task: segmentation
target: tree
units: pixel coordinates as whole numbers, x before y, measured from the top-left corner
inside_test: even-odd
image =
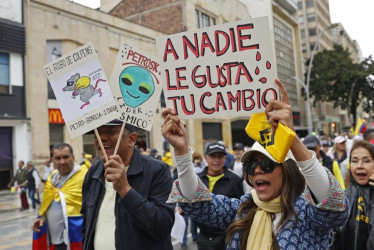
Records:
[[[315,55],[311,71],[309,91],[311,96],[314,98],[313,105],[315,106],[317,102],[323,101],[332,102],[335,107],[339,107],[345,110],[348,110],[353,119],[351,120],[354,128],[356,121],[356,111],[361,102],[365,98],[369,100],[373,98],[374,86],[374,66],[372,58],[370,56],[358,64],[354,63],[350,57],[349,52],[338,45],[335,45],[333,50],[324,50],[316,54]],[[310,59],[305,63],[308,65]]]

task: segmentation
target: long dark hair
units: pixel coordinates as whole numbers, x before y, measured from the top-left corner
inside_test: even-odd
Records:
[[[294,160],[289,159],[280,166],[283,168],[283,179],[281,189],[281,218],[278,229],[282,227],[294,216],[296,220],[294,225],[296,225],[298,218],[297,214],[294,208],[295,201],[301,194],[305,188],[305,178],[301,173],[297,164]],[[230,243],[235,233],[240,232],[241,236],[240,249],[246,249],[247,242],[249,234],[257,208],[257,206],[254,202],[252,197],[241,204],[237,212],[238,218],[228,227],[226,239],[226,244]],[[273,241],[272,249],[279,249],[279,247],[275,235],[272,235]],[[253,187],[248,174],[244,174],[244,178],[248,185]],[[272,214],[272,219],[275,219],[274,214]]]

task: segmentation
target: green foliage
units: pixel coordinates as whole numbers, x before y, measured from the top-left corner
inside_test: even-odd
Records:
[[[316,54],[315,55],[311,72],[309,87],[310,96],[314,97],[314,106],[317,102],[324,101],[332,102],[335,108],[339,106],[343,109],[348,109],[353,116],[353,121],[356,121],[356,109],[363,99],[373,99],[374,93],[374,77],[372,79],[370,75],[374,76],[374,66],[371,56],[367,58],[362,62],[358,64],[353,63],[351,57],[350,59],[348,50],[344,50],[341,46],[335,45],[333,50],[325,50]],[[305,64],[309,65],[309,60]],[[308,75],[306,71],[305,76]]]

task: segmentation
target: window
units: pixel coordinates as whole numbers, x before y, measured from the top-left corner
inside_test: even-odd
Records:
[[[304,16],[299,16],[299,24],[303,24],[304,22]]]
[[[309,29],[309,36],[315,36],[316,34],[316,29],[315,28],[313,29]]]
[[[305,38],[305,30],[301,30],[300,32],[302,40],[303,39]]]
[[[9,55],[8,53],[0,52],[0,93],[9,93],[10,81],[10,74],[9,59]]]
[[[306,52],[307,51],[306,46],[305,44],[302,44],[302,52]]]
[[[309,14],[307,18],[308,22],[314,22],[316,19],[314,14]]]
[[[307,8],[312,7],[314,7],[314,0],[307,0],[306,3]]]
[[[202,123],[203,133],[203,139],[206,141],[217,141],[222,140],[222,124],[220,123],[212,123],[204,122]]]
[[[60,41],[47,41],[46,48],[46,53],[47,57],[46,59],[47,63],[55,60],[62,56],[62,42]],[[48,85],[48,99],[56,99],[52,88],[49,81],[47,79]]]
[[[198,10],[195,10],[195,15],[196,27],[199,28],[203,28],[208,27],[214,25],[216,25],[216,21],[215,18],[212,17],[207,14],[202,12]]]
[[[298,5],[298,8],[300,11],[303,7],[302,1],[300,1],[296,4]]]
[[[209,16],[205,14],[202,14],[202,28],[207,27],[211,26],[210,25],[209,18]]]

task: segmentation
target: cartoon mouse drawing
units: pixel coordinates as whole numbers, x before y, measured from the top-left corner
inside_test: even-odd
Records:
[[[80,96],[80,100],[85,103],[79,108],[82,109],[87,105],[90,104],[89,99],[98,93],[100,98],[102,95],[101,88],[96,89],[99,82],[104,81],[104,82],[107,80],[99,79],[97,80],[95,86],[90,85],[90,78],[86,76],[80,77],[80,73],[76,73],[76,74],[71,76],[67,81],[67,85],[61,90],[66,91],[73,91],[72,96],[72,98],[75,98],[76,96]]]

